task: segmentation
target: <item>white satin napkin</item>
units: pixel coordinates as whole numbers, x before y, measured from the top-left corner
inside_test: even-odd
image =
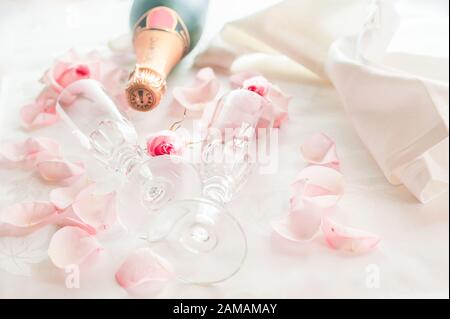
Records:
[[[227,24],[208,49],[196,58],[197,66],[214,66],[233,73],[253,69],[257,69],[267,75],[283,75],[299,81],[314,77],[331,82],[338,92],[358,134],[390,182],[395,185],[403,185],[424,204],[448,190],[449,141],[448,136],[449,82],[448,37],[448,0],[386,0],[372,1],[350,0],[285,0],[265,10],[240,20]]]

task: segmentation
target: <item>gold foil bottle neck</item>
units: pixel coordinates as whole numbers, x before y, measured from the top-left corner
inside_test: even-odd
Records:
[[[178,14],[172,9],[165,7],[157,7],[150,10],[141,17],[136,25],[134,30],[133,43],[137,62],[135,70],[131,73],[128,85],[126,90],[128,102],[131,107],[139,111],[144,112],[150,111],[158,105],[165,92],[166,86],[166,78],[178,62],[182,59],[190,45],[190,39],[188,31],[185,25]]]
[[[149,68],[142,68],[137,66],[130,76],[130,80],[127,89],[127,97],[129,105],[138,111],[145,112],[150,111],[158,105],[166,89],[166,82],[163,76],[157,72]]]

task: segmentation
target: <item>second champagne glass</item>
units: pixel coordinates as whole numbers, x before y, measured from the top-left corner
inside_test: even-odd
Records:
[[[152,249],[171,263],[179,280],[190,283],[201,284],[209,284],[221,282],[235,275],[241,268],[247,254],[247,242],[245,234],[240,224],[229,212],[226,207],[237,191],[246,181],[254,159],[251,157],[250,146],[256,135],[256,127],[267,101],[264,97],[244,89],[232,91],[221,99],[215,109],[202,149],[201,173],[203,180],[203,197],[174,202],[164,208],[152,223],[147,239]],[[232,134],[224,134],[228,130]]]

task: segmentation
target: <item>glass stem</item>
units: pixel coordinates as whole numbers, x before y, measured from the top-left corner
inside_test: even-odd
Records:
[[[206,198],[223,206],[230,202],[232,198],[234,193],[235,185],[234,181],[230,178],[226,176],[214,176],[204,181],[203,194]]]
[[[98,127],[90,135],[90,146],[96,158],[112,170],[126,176],[134,169],[136,165],[141,164],[145,159],[145,152],[137,143],[137,138],[127,138],[130,134],[122,124],[115,121],[106,120],[99,123]]]
[[[250,171],[251,167],[249,152],[250,141],[254,134],[254,127],[243,124],[235,136],[230,140],[224,143],[217,140],[207,144],[203,152],[203,157],[209,163],[204,163],[202,168],[204,181],[203,195],[207,198],[219,204],[224,205],[230,202],[235,194],[245,182]]]
[[[127,176],[132,172],[135,167],[143,162],[145,154],[141,147],[136,145],[134,146],[125,146],[120,149],[114,154],[114,158],[110,162],[113,170]]]

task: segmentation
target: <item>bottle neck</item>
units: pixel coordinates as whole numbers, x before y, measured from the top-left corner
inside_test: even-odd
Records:
[[[164,81],[172,70],[179,62],[183,57],[185,50],[185,45],[182,38],[176,33],[163,30],[156,30],[151,29],[142,31],[135,35],[134,42],[137,63],[140,68],[145,68],[153,70],[161,76]]]
[[[161,6],[152,9],[147,12],[139,19],[134,28],[133,41],[137,62],[135,70],[131,74],[127,89],[127,94],[129,105],[135,109],[142,112],[150,111],[159,104],[161,99],[165,92],[165,83],[167,77],[175,66],[182,58],[188,50],[190,46],[190,40],[189,31],[180,17],[175,11],[167,7]]]

